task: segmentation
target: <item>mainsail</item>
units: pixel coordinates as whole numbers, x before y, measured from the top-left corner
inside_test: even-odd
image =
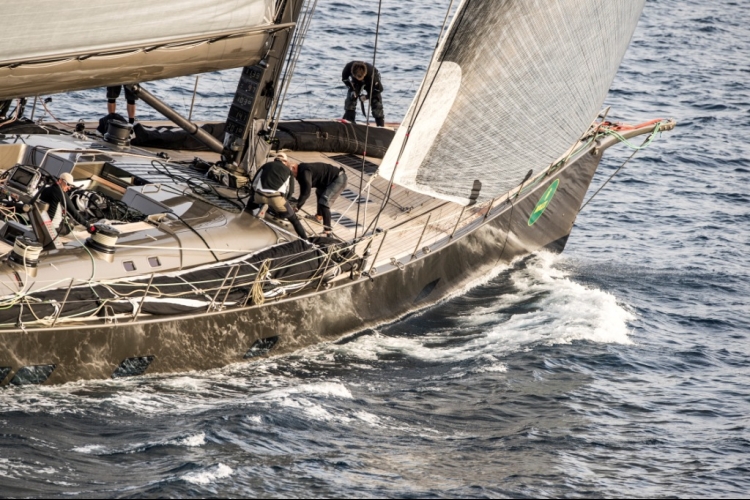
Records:
[[[280,28],[273,25],[276,0],[122,0],[94,3],[84,0],[23,0],[3,3],[0,14],[2,29],[0,36],[0,99],[22,97],[123,83],[132,83],[255,64],[267,49],[268,30]]]
[[[515,188],[530,169],[538,172],[563,155],[587,128],[599,112],[638,22],[645,0],[464,0],[459,7],[424,81],[380,167],[380,175],[389,179],[395,170],[394,181],[422,192],[438,193],[448,198],[468,198],[474,178],[483,181],[483,196],[494,196]]]

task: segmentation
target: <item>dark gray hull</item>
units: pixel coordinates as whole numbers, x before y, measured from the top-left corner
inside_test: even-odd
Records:
[[[601,158],[601,150],[588,150],[523,193],[514,203],[506,202],[493,207],[488,217],[457,232],[451,242],[427,254],[420,253],[402,266],[388,266],[373,276],[337,282],[332,288],[235,310],[107,325],[59,326],[55,328],[0,331],[0,367],[10,368],[0,385],[9,385],[21,367],[44,365],[55,368],[43,384],[57,384],[79,380],[110,378],[125,359],[143,357],[154,357],[145,373],[168,373],[210,369],[242,361],[250,348],[260,339],[279,337],[272,353],[281,354],[393,320],[409,312],[432,304],[489,272],[499,264],[541,249],[558,252],[563,250],[586,192]],[[558,179],[559,186],[547,209],[535,224],[529,226],[529,218],[548,187]]]

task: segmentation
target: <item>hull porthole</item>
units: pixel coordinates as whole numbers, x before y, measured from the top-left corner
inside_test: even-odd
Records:
[[[0,367],[0,384],[2,384],[3,383],[10,372],[11,371],[11,367]]]
[[[416,304],[423,301],[434,291],[438,284],[441,278],[439,278],[427,284],[417,296],[414,300],[414,304]]]
[[[155,356],[143,356],[139,357],[128,358],[122,361],[116,370],[112,373],[112,379],[142,375],[153,361]]]
[[[39,365],[23,367],[18,370],[10,383],[17,386],[34,385],[43,384],[50,376],[57,365],[52,364],[47,365]]]
[[[258,339],[244,355],[244,359],[252,358],[264,355],[269,353],[277,343],[279,340],[279,336],[275,336],[264,339]]]

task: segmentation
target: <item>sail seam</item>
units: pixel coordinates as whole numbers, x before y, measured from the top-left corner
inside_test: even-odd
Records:
[[[133,53],[141,50],[146,51],[151,51],[171,46],[175,46],[203,43],[211,43],[223,39],[261,33],[270,33],[295,26],[296,22],[277,25],[268,25],[239,30],[234,30],[227,32],[217,32],[199,37],[187,37],[135,45],[124,46],[87,53],[66,53],[57,55],[53,57],[45,57],[0,61],[0,68],[7,67],[13,68],[25,65],[50,63],[75,59],[82,60],[92,57]]]

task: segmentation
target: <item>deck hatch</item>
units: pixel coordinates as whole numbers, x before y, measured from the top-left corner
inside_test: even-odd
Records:
[[[116,370],[112,373],[112,378],[119,378],[135,376],[143,374],[156,357],[152,356],[142,356],[138,357],[128,358],[122,361]]]
[[[349,200],[350,201],[358,203],[358,204],[373,203],[373,201],[368,199],[365,197],[361,196],[350,189],[346,189],[342,191],[341,196]]]
[[[347,228],[352,229],[356,227],[362,227],[362,226],[350,218],[332,210],[331,215],[332,221],[335,225],[337,223]]]
[[[46,365],[38,365],[22,367],[16,373],[10,383],[17,386],[34,385],[43,384],[49,377],[55,369],[56,365],[52,364]]]
[[[136,185],[149,184],[155,184],[171,185],[184,182],[187,178],[193,186],[199,186],[200,195],[194,191],[185,193],[191,195],[223,210],[233,213],[241,212],[241,207],[218,194],[217,188],[225,188],[223,184],[205,176],[206,172],[195,166],[189,164],[177,165],[160,162],[155,164],[153,162],[145,164],[139,163],[129,163],[121,162],[118,166],[123,170],[137,178]]]
[[[245,354],[244,357],[246,359],[261,356],[269,353],[278,342],[279,338],[278,336],[275,336],[264,339],[258,339]]]
[[[331,156],[330,159],[354,169],[358,171],[362,169],[363,160],[361,156],[350,154],[342,155]],[[374,174],[378,170],[379,166],[365,159],[364,164],[364,170],[366,174]]]

